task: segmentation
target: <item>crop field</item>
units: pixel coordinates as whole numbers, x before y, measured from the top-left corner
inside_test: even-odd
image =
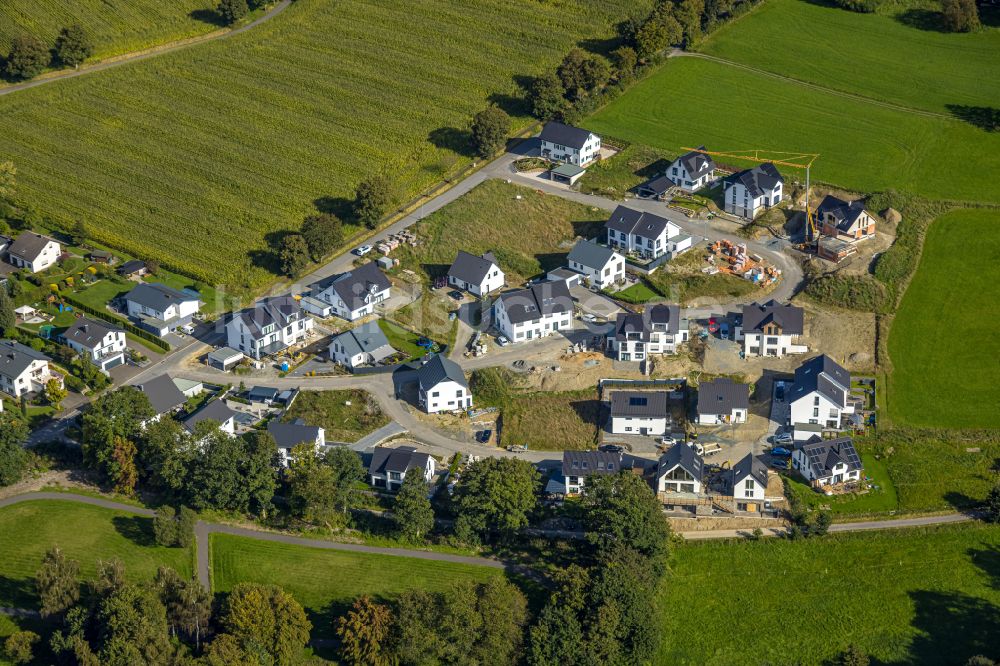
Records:
[[[933,427],[993,427],[998,423],[996,409],[1000,402],[1000,387],[997,382],[996,359],[1000,357],[1000,340],[992,329],[993,318],[986,315],[1000,282],[1000,266],[996,261],[1000,248],[1000,212],[987,210],[959,210],[943,215],[930,225],[917,271],[903,298],[890,330],[888,348],[892,366],[888,396],[889,415],[894,422]]]
[[[148,60],[23,91],[0,99],[0,154],[18,166],[19,198],[67,228],[78,218],[88,222],[98,240],[214,284],[225,284],[237,292],[258,289],[273,278],[275,233],[298,229],[304,216],[320,208],[342,212],[359,181],[378,171],[389,175],[399,201],[407,199],[470,161],[467,126],[472,115],[492,100],[514,111],[516,126],[528,124],[517,100],[521,76],[533,76],[555,64],[575,42],[608,36],[626,7],[639,13],[652,2],[553,3],[452,0],[430,3],[299,0],[273,20],[234,38],[202,44]]]
[[[21,33],[30,33],[52,46],[61,29],[72,24],[82,24],[94,46],[94,58],[103,58],[150,47],[168,41],[189,37],[218,29],[214,10],[217,3],[212,0],[74,0],[5,0],[0,6],[0,52],[7,54],[12,38]]]
[[[820,153],[812,173],[813,179],[864,192],[893,188],[937,198],[1000,202],[1000,182],[992,175],[1000,171],[1000,133],[988,133],[959,120],[924,116],[886,108],[877,104],[827,93],[723,64],[695,58],[675,58],[585,122],[587,128],[668,151],[702,144],[721,150],[758,149]],[[787,173],[790,178],[804,178],[804,174]],[[942,180],[944,171],[952,176]]]
[[[995,27],[972,33],[946,33],[914,26],[921,15],[928,15],[930,3],[906,1],[886,3],[883,14],[862,14],[806,0],[768,0],[748,15],[719,29],[700,49],[706,53],[804,81],[897,104],[947,114],[951,107],[997,107],[1000,95],[995,74],[1000,70],[1000,30]],[[808,57],[803,57],[804,38],[808,43]]]
[[[715,542],[683,545],[676,548],[672,574],[666,578],[661,596],[661,623],[663,642],[656,663],[665,664],[719,666],[740,663],[802,664],[811,666],[830,663],[851,642],[872,655],[874,664],[963,664],[971,655],[996,653],[995,631],[1000,621],[1000,526],[971,525],[955,527],[843,535],[802,541],[774,540],[740,543]]]

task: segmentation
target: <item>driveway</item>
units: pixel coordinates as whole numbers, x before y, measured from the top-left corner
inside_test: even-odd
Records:
[[[617,314],[624,310],[614,300],[602,294],[579,285],[573,285],[569,290],[571,295],[580,309],[587,313],[610,320],[613,320]]]

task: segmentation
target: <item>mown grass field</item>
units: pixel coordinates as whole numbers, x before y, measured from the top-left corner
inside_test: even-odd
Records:
[[[389,418],[385,415],[374,396],[363,390],[357,389],[324,391],[301,391],[284,418],[285,422],[301,418],[309,425],[319,426],[325,428],[325,437],[328,442],[344,442],[351,443],[389,423]]]
[[[904,295],[890,330],[888,344],[892,370],[888,385],[888,411],[894,423],[939,427],[992,427],[998,423],[997,413],[1000,397],[996,360],[1000,355],[1000,340],[993,329],[994,318],[987,313],[995,310],[995,296],[1000,279],[1000,211],[982,210],[959,210],[943,215],[930,225],[917,271]]]
[[[19,197],[61,225],[83,218],[101,241],[215,284],[222,283],[237,291],[258,288],[272,279],[274,233],[298,229],[304,216],[320,208],[342,212],[357,183],[375,172],[385,171],[402,201],[470,162],[466,128],[471,117],[492,99],[514,111],[519,127],[529,123],[517,99],[520,78],[551,68],[579,40],[607,37],[626,8],[639,13],[652,2],[540,3],[532,0],[498,3],[487,0],[446,0],[430,3],[298,0],[279,16],[247,33],[104,71],[27,90],[0,99],[0,154],[18,165]]]
[[[1000,202],[1000,182],[992,175],[1000,171],[1000,133],[988,133],[962,121],[914,114],[817,90],[724,64],[692,58],[675,58],[583,123],[589,129],[668,151],[679,151],[682,146],[706,145],[711,149],[725,150],[756,149],[820,153],[812,170],[812,179],[864,192],[893,188],[937,198]],[[800,46],[804,37],[801,30],[787,36]],[[786,169],[787,178],[805,178]]]
[[[129,578],[138,581],[151,581],[159,566],[170,566],[185,578],[193,574],[193,551],[189,549],[159,547],[154,545],[151,519],[92,506],[54,500],[41,500],[5,507],[0,510],[0,606],[33,608],[37,606],[34,577],[47,550],[54,546],[60,547],[68,558],[79,561],[81,581],[94,576],[98,560],[121,559]]]
[[[146,48],[169,41],[205,33],[220,28],[215,13],[216,2],[211,0],[92,0],[6,0],[0,6],[0,52],[7,54],[12,38],[22,33],[30,33],[51,46],[62,28],[75,23],[83,26],[94,46],[93,58],[99,59]]]
[[[734,663],[827,665],[851,642],[873,655],[873,664],[963,664],[972,654],[996,654],[996,628],[1000,622],[1000,526],[968,526],[845,535],[803,541],[771,540],[742,543],[715,542],[680,545],[675,551],[673,573],[664,580],[660,612],[663,643],[655,664],[726,666]]]
[[[602,416],[601,404],[595,391],[590,389],[578,391],[514,393],[501,409],[500,436],[502,445],[527,445],[530,450],[590,450],[596,447],[598,430]]]
[[[862,14],[806,0],[768,0],[748,15],[721,28],[698,50],[785,76],[910,107],[950,114],[949,106],[997,107],[998,85],[988,85],[1000,70],[1000,29],[994,27],[973,33],[948,33],[914,27],[913,22],[939,9],[936,3],[906,1],[887,3],[880,14]],[[808,57],[803,57],[803,36],[808,35]]]

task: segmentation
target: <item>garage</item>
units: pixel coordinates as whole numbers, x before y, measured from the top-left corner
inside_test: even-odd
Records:
[[[104,360],[101,365],[102,370],[106,372],[113,368],[121,365],[125,363],[125,358],[124,354],[120,354],[108,359]]]
[[[585,169],[573,164],[565,163],[553,168],[550,172],[550,180],[571,186],[579,180],[585,172]]]

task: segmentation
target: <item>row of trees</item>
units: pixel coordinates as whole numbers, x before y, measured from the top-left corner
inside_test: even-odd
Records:
[[[5,72],[8,77],[15,80],[25,80],[33,78],[49,66],[78,67],[92,54],[93,46],[89,36],[81,25],[75,24],[61,30],[52,48],[36,36],[25,33],[14,37],[5,61]]]

